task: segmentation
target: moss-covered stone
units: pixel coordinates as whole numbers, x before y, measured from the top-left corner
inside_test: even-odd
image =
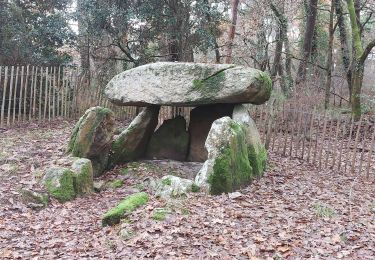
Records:
[[[145,152],[149,141],[156,127],[158,122],[159,106],[151,106],[144,109],[131,123],[128,128],[121,133],[113,142],[111,148],[111,152],[109,160],[109,167],[111,168],[118,164],[128,162],[139,159]]]
[[[47,189],[51,196],[55,198],[61,202],[65,202],[72,199],[76,196],[74,185],[74,173],[70,169],[64,168],[51,168],[47,170],[45,175],[43,179],[43,184]]]
[[[240,124],[232,121],[230,127],[232,134],[229,138],[227,145],[221,148],[220,153],[215,159],[212,173],[208,176],[208,181],[210,185],[210,193],[215,195],[216,194],[226,193],[234,191],[248,184],[252,178],[253,172],[249,162],[244,130]]]
[[[183,116],[178,116],[178,117],[164,121],[162,125],[154,132],[148,144],[146,154],[146,158],[155,159],[170,159],[182,161],[186,159],[188,151],[189,139],[189,135],[186,129],[186,121]]]
[[[80,158],[76,160],[75,160],[72,165],[72,170],[74,174],[74,186],[76,194],[79,195],[89,194],[93,192],[93,170],[92,165],[90,160],[85,158]]]
[[[110,147],[114,133],[114,115],[112,111],[107,108],[99,107],[94,107],[87,110],[83,116],[79,120],[73,130],[67,149],[68,152],[77,157],[87,158],[91,160],[94,172],[94,176],[100,176],[107,166]]]
[[[49,197],[48,194],[37,192],[27,189],[21,189],[20,191],[22,202],[26,204],[29,207],[34,209],[46,207],[47,206],[49,201]]]
[[[253,173],[258,176],[262,174],[265,169],[267,158],[267,152],[264,146],[261,141],[260,136],[255,123],[250,116],[248,109],[243,105],[236,105],[234,108],[232,118],[233,116],[233,120],[241,124],[245,132],[246,138],[246,142],[248,149],[249,160],[250,164],[253,169]]]
[[[253,173],[258,176],[262,175],[266,167],[267,157],[267,152],[264,146],[263,145],[257,146],[259,147],[254,147],[254,145],[248,145],[248,156],[250,164],[253,169]]]
[[[129,196],[127,197],[122,201],[114,208],[110,210],[106,213],[105,214],[102,219],[102,225],[105,226],[111,226],[119,223],[120,221],[123,217],[125,213],[131,213],[137,208],[147,203],[148,201],[148,194],[143,192],[141,192]]]

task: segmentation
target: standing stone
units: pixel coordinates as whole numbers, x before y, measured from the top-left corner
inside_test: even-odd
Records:
[[[207,151],[204,146],[209,132],[212,124],[216,119],[226,116],[232,116],[233,109],[234,105],[230,104],[216,104],[214,105],[200,106],[193,109],[190,114],[189,132],[190,138],[190,144],[189,148],[188,161],[204,162],[207,158]]]
[[[109,161],[109,167],[113,167],[117,164],[124,163],[135,160],[143,156],[146,150],[149,141],[157,125],[158,121],[158,117],[160,106],[151,106],[145,108],[131,123],[128,128],[121,133],[112,143],[111,153]]]
[[[242,125],[228,117],[224,117],[214,121],[206,141],[205,146],[208,152],[208,158],[197,175],[195,181],[198,186],[212,194],[218,194],[232,192],[250,183],[253,176],[253,172],[248,159],[248,150],[246,144],[246,135]]]
[[[181,161],[185,161],[187,156],[189,141],[189,135],[186,129],[186,121],[183,116],[178,116],[178,117],[164,121],[163,123],[153,134],[148,145],[146,153],[146,158],[153,159],[169,159]]]
[[[245,103],[261,104],[265,102],[269,99],[272,88],[272,82],[268,74],[257,69],[230,64],[215,64],[171,62],[158,62],[137,67],[123,72],[112,78],[105,88],[105,94],[110,101],[116,104],[123,105],[134,105],[139,106],[158,105],[181,106],[197,106],[209,104],[230,103],[234,104]]]
[[[114,115],[112,111],[106,108],[96,106],[98,107],[93,107],[87,110],[84,115],[80,118],[74,129],[69,142],[67,151],[72,153],[73,156],[87,158],[91,160],[95,177],[100,176],[107,167],[109,152],[114,132]]]
[[[267,157],[267,152],[264,146],[261,141],[260,135],[257,128],[255,123],[251,117],[248,110],[245,106],[240,104],[235,106],[233,111],[233,115],[232,117],[235,122],[241,123],[244,128],[246,136],[246,142],[248,149],[249,162],[253,169],[253,173],[256,175],[261,175],[265,169]]]

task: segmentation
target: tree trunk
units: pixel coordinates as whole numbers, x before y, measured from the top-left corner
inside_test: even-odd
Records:
[[[237,22],[237,16],[239,0],[232,0],[232,6],[231,4],[232,12],[231,23],[228,34],[228,42],[226,58],[226,63],[232,63],[232,50],[235,33],[236,26]]]
[[[350,67],[350,62],[351,58],[350,57],[349,40],[346,26],[344,13],[341,0],[335,0],[335,8],[337,19],[338,26],[339,30],[339,35],[341,47],[342,57],[342,62],[345,70],[349,93],[349,100],[351,100],[352,88],[351,72]]]
[[[326,80],[325,93],[325,100],[324,105],[325,109],[327,109],[329,105],[330,92],[331,88],[332,64],[332,60],[333,52],[332,54],[333,47],[334,31],[333,24],[334,8],[334,4],[335,3],[331,2],[330,16],[329,25],[329,40],[327,58],[327,62],[326,66],[327,70]]]
[[[297,70],[296,84],[300,84],[306,80],[306,68],[308,63],[311,56],[312,44],[313,40],[316,21],[317,11],[317,6],[318,0],[310,0],[309,5],[309,11],[307,16],[306,27],[304,35],[304,41],[302,49],[302,60],[299,65],[298,72]]]
[[[361,116],[361,91],[363,79],[364,68],[363,64],[357,64],[354,69],[352,73],[352,87],[353,85],[351,101],[352,109],[352,114],[355,120],[359,120]]]

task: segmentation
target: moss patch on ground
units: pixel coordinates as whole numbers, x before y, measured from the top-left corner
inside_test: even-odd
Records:
[[[123,186],[123,181],[118,179],[115,180],[107,182],[106,186],[110,188],[115,189],[119,188]]]
[[[148,194],[144,192],[140,192],[129,196],[127,197],[122,201],[114,208],[110,210],[106,213],[105,214],[102,219],[102,225],[105,226],[111,226],[119,223],[125,213],[131,213],[137,208],[147,203],[148,201]]]

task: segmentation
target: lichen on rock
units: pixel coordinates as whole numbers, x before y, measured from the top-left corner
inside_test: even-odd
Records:
[[[194,181],[187,179],[171,175],[165,175],[167,176],[163,176],[160,180],[156,181],[155,181],[151,184],[152,188],[155,192],[155,196],[158,197],[162,197],[160,198],[166,199],[184,196],[188,193],[193,191],[194,188],[196,190],[197,187],[194,186]]]

